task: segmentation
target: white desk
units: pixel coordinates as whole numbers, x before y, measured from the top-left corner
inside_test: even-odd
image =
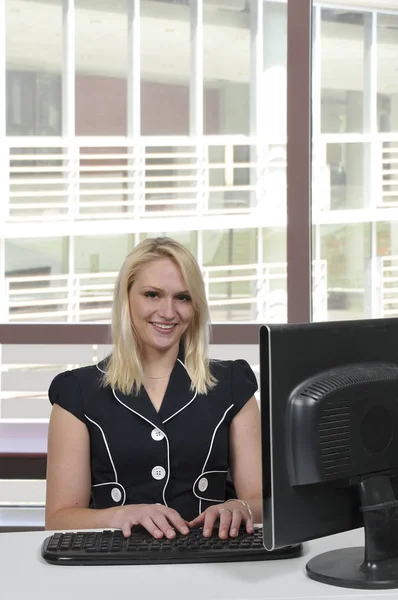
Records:
[[[114,566],[107,567],[53,566],[46,563],[40,556],[40,544],[51,532],[0,533],[0,596],[2,600],[182,600],[204,600],[223,599],[235,600],[286,599],[293,600],[365,598],[369,600],[384,597],[398,597],[398,590],[370,592],[340,588],[320,584],[308,578],[305,573],[305,565],[310,556],[330,549],[363,544],[362,530],[334,536],[307,544],[305,554],[299,558],[281,561],[200,564],[196,565]]]

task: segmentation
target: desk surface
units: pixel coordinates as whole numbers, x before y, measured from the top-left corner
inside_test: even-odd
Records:
[[[103,567],[55,566],[47,564],[40,556],[40,544],[51,532],[9,533],[0,533],[0,584],[2,600],[54,600],[115,600],[121,598],[128,600],[211,600],[215,599],[244,600],[293,600],[365,598],[369,600],[384,597],[398,597],[398,590],[370,592],[340,588],[320,584],[308,578],[305,573],[305,564],[311,556],[330,549],[363,544],[363,532],[359,530],[308,543],[303,557],[282,561],[198,564],[194,565],[120,566]]]

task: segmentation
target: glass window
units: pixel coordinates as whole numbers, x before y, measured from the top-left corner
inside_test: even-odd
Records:
[[[29,2],[22,2],[18,0],[5,0],[6,16],[6,133],[10,136],[47,136],[62,135],[62,74],[63,54],[62,31],[62,0],[55,0],[50,3],[33,1]]]
[[[271,323],[274,322],[282,323],[287,321],[287,282],[286,259],[286,228],[277,228],[271,227],[262,230],[263,263],[261,271],[262,277],[257,294],[262,321]]]
[[[252,3],[247,3],[247,9],[240,12],[226,2],[224,6],[211,0],[204,0],[203,64],[204,80],[204,128],[205,134],[250,134],[250,7]]]
[[[91,274],[104,272],[117,273],[127,255],[134,247],[134,234],[118,234],[114,235],[93,236],[93,235],[78,236],[74,238],[75,250],[75,273],[79,273]]]
[[[189,89],[190,73],[190,2],[179,3],[167,2],[154,2],[150,0],[141,0],[141,135],[189,135],[189,119],[190,93]]]
[[[75,40],[76,62],[76,134],[85,136],[108,135],[126,135],[127,129],[127,7],[124,3],[115,5],[111,2],[99,3],[95,0],[75,0],[76,12],[76,36]]]
[[[23,2],[19,0],[7,0],[7,96],[7,134],[61,136],[45,142],[51,147],[15,142],[11,149],[10,200],[6,207],[6,221],[28,226],[35,222],[61,223],[71,232],[65,256],[68,281],[67,307],[60,305],[60,319],[67,317],[72,321],[109,318],[108,290],[113,274],[138,238],[144,238],[163,225],[172,228],[165,233],[180,240],[197,256],[204,270],[214,314],[218,320],[264,320],[263,308],[256,301],[257,290],[266,290],[263,263],[278,263],[281,279],[286,276],[285,227],[278,234],[278,249],[273,248],[267,237],[275,225],[285,221],[286,191],[286,3],[265,0],[263,22],[255,23],[254,4],[240,0],[226,3],[203,0],[203,40],[195,37],[191,0],[140,0],[140,42],[137,55],[132,51],[130,2],[75,0],[75,23],[70,29],[63,15],[65,3],[60,0]],[[131,148],[119,140],[132,130],[129,111],[140,94],[140,139]],[[69,76],[70,60],[75,63],[75,106],[61,106],[64,73]],[[190,128],[190,118],[204,100],[203,126],[205,135],[200,144]],[[196,89],[191,83],[195,70],[192,48],[195,41],[202,54],[196,57],[199,74],[203,58],[203,80]],[[16,94],[14,71],[27,73],[22,94]],[[96,223],[111,222],[108,236],[96,235]],[[38,76],[47,78],[33,97],[30,91]],[[129,234],[117,234],[119,223],[129,220]],[[62,50],[74,47],[76,56],[65,57]],[[45,102],[36,111],[36,94]],[[56,123],[52,129],[31,123]],[[29,118],[16,118],[25,111],[33,111]],[[95,307],[99,295],[103,313]],[[69,131],[69,124],[75,120],[75,131]],[[134,60],[140,65],[139,82]],[[253,42],[262,39],[262,47]]]
[[[364,207],[369,202],[366,194],[369,190],[365,189],[365,175],[367,171],[366,166],[368,158],[368,144],[358,143],[346,143],[343,141],[323,144],[324,154],[322,161],[323,165],[320,194],[314,194],[314,206],[324,209],[338,210]]]
[[[327,320],[356,319],[370,317],[371,289],[370,281],[371,271],[371,223],[357,224],[346,224],[326,225],[320,226],[320,258],[327,263]]]
[[[368,139],[376,115],[371,112],[376,109],[371,97],[376,93],[371,49],[377,41],[372,38],[374,13],[338,8],[317,8],[321,15],[320,62],[320,81],[314,76],[314,85],[321,89],[314,89],[314,100],[320,104],[313,106],[314,115],[321,114],[320,132],[315,127],[313,142],[314,151],[313,222],[313,320],[334,320],[366,318],[379,315],[379,304],[374,290],[378,276],[375,252],[376,227],[369,210],[379,204],[380,185],[378,155],[375,151],[378,143],[375,139]],[[346,218],[342,210],[350,210]]]
[[[377,104],[378,108],[378,127],[380,132],[398,132],[398,85],[396,69],[396,61],[398,54],[398,39],[397,35],[398,25],[398,15],[391,15],[379,14],[377,22],[377,39],[378,75],[377,86],[378,100]]]
[[[110,321],[114,287],[117,274],[126,256],[134,248],[134,234],[129,234],[95,236],[87,235],[74,238],[75,273],[74,277],[75,293],[75,301],[74,310],[78,321]]]
[[[350,10],[324,8],[321,12],[322,23],[321,29],[321,128],[323,133],[343,133],[362,132],[364,127],[363,111],[364,103],[364,66],[365,44],[365,18],[363,13]]]
[[[256,295],[258,284],[257,229],[228,229],[230,230],[208,231],[203,231],[203,269],[205,284],[213,322],[234,321],[252,321],[257,320],[257,304]]]
[[[62,237],[54,237],[52,238],[10,239],[5,241],[5,269],[6,303],[8,307],[8,320],[13,322],[46,321],[66,321],[68,317],[68,289],[69,249],[68,238]]]
[[[385,317],[398,317],[398,295],[397,291],[398,263],[398,224],[394,222],[379,222],[377,225],[376,249],[377,255],[375,258],[376,283],[374,287],[375,300],[377,313],[376,316]]]

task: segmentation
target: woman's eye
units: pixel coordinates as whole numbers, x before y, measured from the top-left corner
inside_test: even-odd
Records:
[[[158,297],[158,293],[153,291],[148,291],[150,292],[146,292],[145,295],[146,297],[154,299],[154,298]]]
[[[185,294],[181,294],[177,296],[177,299],[183,302],[189,302],[191,301],[191,297],[189,295]]]

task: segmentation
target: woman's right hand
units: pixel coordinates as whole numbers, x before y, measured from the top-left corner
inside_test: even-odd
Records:
[[[175,510],[160,504],[139,504],[135,505],[128,505],[121,507],[115,512],[109,526],[117,528],[122,530],[124,537],[128,538],[131,534],[131,528],[135,525],[140,525],[146,529],[152,536],[159,539],[165,536],[169,539],[173,539],[176,535],[176,530],[185,536],[190,531],[185,521]]]

